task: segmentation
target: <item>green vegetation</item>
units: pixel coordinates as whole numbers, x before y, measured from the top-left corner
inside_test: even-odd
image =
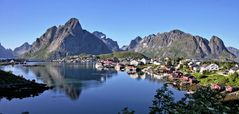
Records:
[[[143,69],[149,67],[152,69],[160,69],[160,66],[159,65],[151,64],[145,64],[143,65],[138,65],[137,68],[139,69]]]
[[[220,66],[222,68],[219,70],[225,70],[229,69],[233,67],[238,63],[234,62],[229,62],[215,61],[204,61],[206,62],[202,62],[202,64],[216,64]]]
[[[235,85],[239,86],[239,77],[238,73],[233,73],[235,74],[231,74],[226,78],[228,78],[227,82],[228,80],[227,84],[230,85]]]
[[[200,79],[200,83],[203,85],[213,84],[217,83],[215,84],[227,84],[227,78],[225,76],[214,74],[210,75],[206,75],[208,76],[206,78],[202,78]]]
[[[237,73],[231,74],[227,76],[218,74],[218,72],[222,72],[226,70],[228,70],[238,64],[235,62],[229,62],[213,61],[205,61],[200,64],[207,64],[207,65],[211,64],[215,64],[219,65],[220,70],[218,71],[204,71],[203,74],[197,72],[193,72],[189,69],[188,65],[184,65],[178,70],[186,74],[188,73],[192,73],[193,76],[199,81],[200,81],[200,84],[203,85],[216,84],[214,83],[226,85],[239,86],[239,82],[238,75]]]
[[[187,65],[184,65],[178,70],[186,74],[191,73],[191,71]]]
[[[27,80],[21,77],[17,76],[16,76],[10,72],[7,72],[0,70],[0,85],[9,84],[9,85],[16,84],[24,83],[29,82]]]
[[[141,59],[147,57],[142,54],[135,52],[127,51],[123,51],[121,52],[115,52],[108,54],[102,54],[97,56],[102,59],[115,58],[113,57],[120,58],[126,58]]]
[[[204,87],[200,88],[193,94],[186,94],[185,97],[184,97],[177,101],[174,100],[173,96],[173,92],[169,90],[168,89],[167,85],[166,84],[160,89],[158,89],[154,98],[152,106],[151,105],[149,114],[204,114],[202,113],[209,114],[224,114],[228,113],[237,114],[239,110],[239,106],[237,103],[224,100],[225,96],[225,94],[221,93],[220,92],[211,90],[210,87]],[[135,112],[133,111],[129,111],[126,107],[123,111],[122,109],[122,114],[132,114]]]
[[[212,73],[208,72],[204,74],[198,73],[193,73],[192,75],[200,81],[200,84],[204,85],[215,84],[215,83],[219,84],[228,85],[235,86],[239,86],[239,75],[237,73],[231,74],[227,76],[225,76],[214,73]]]
[[[37,59],[41,60],[45,60],[50,57],[50,55],[53,53],[48,53],[46,47],[34,53],[26,53],[24,56],[24,58]]]
[[[1,98],[5,98],[9,100],[10,100],[14,98],[20,98],[31,97],[36,96],[48,89],[50,89],[48,86],[47,88],[45,84],[39,84],[34,81],[30,81],[23,78],[24,77],[17,76],[11,73],[12,72],[7,72],[0,70],[0,100]]]

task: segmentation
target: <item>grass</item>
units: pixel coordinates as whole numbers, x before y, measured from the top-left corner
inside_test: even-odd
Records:
[[[228,76],[226,76],[220,75],[214,72],[215,73],[200,74],[202,73],[193,73],[192,75],[200,81],[200,84],[205,85],[214,84],[216,83],[225,85],[238,86],[239,86],[239,75],[235,73],[236,74],[232,74]]]
[[[215,83],[218,84],[222,84],[226,85],[227,83],[227,78],[225,76],[216,74],[210,74],[212,75],[208,75],[206,76],[208,77],[204,78],[199,79],[199,80],[202,85],[215,84]]]
[[[149,67],[151,67],[153,69],[157,68],[158,66],[159,68],[159,65],[149,64],[144,64],[146,65],[141,65],[137,66],[137,68],[142,69]]]

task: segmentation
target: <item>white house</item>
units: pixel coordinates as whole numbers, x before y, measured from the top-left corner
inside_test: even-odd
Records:
[[[132,60],[130,63],[130,65],[131,65],[137,66],[141,63],[135,60]]]
[[[144,64],[148,64],[150,61],[144,58],[139,61],[142,62]]]
[[[201,66],[200,71],[200,73],[203,73],[205,71],[215,71],[219,70],[219,66],[216,64],[211,64],[207,66]]]
[[[239,74],[239,67],[234,67],[230,69],[228,73],[228,74],[232,74],[238,72]]]
[[[153,64],[156,65],[161,65],[161,63],[157,61],[154,61]]]
[[[208,67],[207,65],[207,69],[210,71],[214,71],[219,70],[219,66],[216,64],[210,64]]]

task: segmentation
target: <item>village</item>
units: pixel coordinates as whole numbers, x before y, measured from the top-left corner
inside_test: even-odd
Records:
[[[77,56],[71,56],[51,61],[51,62],[64,63],[72,63],[95,64],[95,68],[99,70],[111,70],[113,69],[119,71],[124,71],[128,73],[132,78],[145,78],[146,75],[158,80],[163,80],[172,85],[176,87],[184,88],[195,88],[189,91],[191,91],[201,86],[206,86],[210,85],[212,89],[220,91],[224,91],[229,93],[236,92],[236,94],[239,89],[239,67],[237,63],[228,61],[227,62],[207,61],[202,61],[194,59],[187,59],[179,58],[175,59],[167,58],[157,58],[151,59],[146,57],[136,58],[129,57],[119,58],[115,57],[107,58],[102,58],[98,56],[92,55],[81,55]],[[12,60],[2,60],[0,65],[19,64],[26,64],[26,61],[22,60]],[[23,65],[26,67],[32,67],[34,66],[28,65]],[[37,66],[39,65],[34,65]]]
[[[238,81],[239,68],[238,64],[233,62],[218,62],[214,61],[208,62],[191,59],[187,59],[173,60],[169,58],[157,59],[147,59],[149,58],[135,59],[124,58],[122,59],[115,58],[111,59],[98,59],[95,65],[96,69],[103,70],[114,69],[118,71],[125,71],[133,78],[137,78],[140,76],[145,79],[145,74],[152,76],[156,79],[161,80],[166,80],[170,84],[176,87],[195,87],[206,86],[210,85],[212,89],[216,90],[230,93],[234,92],[235,94],[239,90],[238,85],[239,79]]]

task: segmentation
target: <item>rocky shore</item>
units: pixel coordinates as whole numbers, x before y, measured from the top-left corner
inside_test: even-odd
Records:
[[[31,80],[26,80],[26,79],[20,76],[17,76],[11,73],[12,72],[7,72],[0,70],[0,98],[5,98],[10,100],[14,98],[20,98],[31,97],[39,95],[39,94],[44,92],[46,90],[51,89],[51,87],[48,87],[44,84],[36,83],[35,80],[29,81]]]

